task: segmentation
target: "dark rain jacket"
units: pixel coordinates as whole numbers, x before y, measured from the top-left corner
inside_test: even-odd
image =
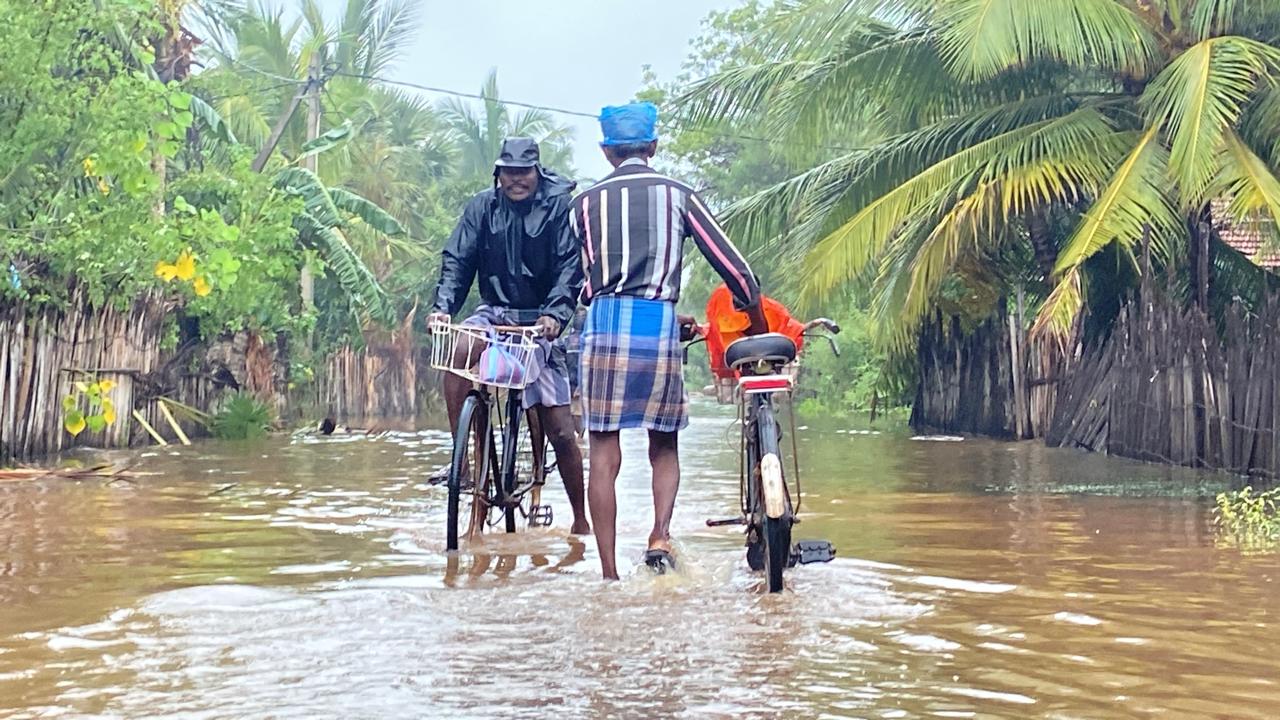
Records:
[[[477,194],[466,204],[459,222],[444,248],[441,272],[433,310],[454,315],[461,310],[474,280],[478,280],[480,298],[485,304],[512,309],[521,324],[533,324],[541,314],[554,317],[564,329],[573,316],[583,281],[579,247],[568,220],[571,197],[575,184],[543,169],[535,196],[517,206],[496,187]]]

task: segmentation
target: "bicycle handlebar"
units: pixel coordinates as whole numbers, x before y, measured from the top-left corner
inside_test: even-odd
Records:
[[[460,325],[445,321],[432,322],[428,327],[444,326],[445,327],[466,327],[481,330],[490,330],[501,333],[526,334],[534,334],[538,332],[538,325]]]
[[[840,352],[839,347],[835,339],[832,335],[824,333],[805,333],[803,337],[810,338],[819,338],[827,340],[835,357],[840,357]]]

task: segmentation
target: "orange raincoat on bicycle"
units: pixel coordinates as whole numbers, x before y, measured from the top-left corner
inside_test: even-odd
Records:
[[[724,365],[724,353],[727,346],[735,340],[745,336],[750,324],[747,314],[734,308],[733,297],[726,285],[722,284],[712,292],[706,307],[707,328],[706,337],[712,372],[716,378],[732,378],[736,373]],[[804,325],[795,319],[781,303],[762,295],[761,306],[770,332],[783,334],[792,339],[798,352],[803,348]]]

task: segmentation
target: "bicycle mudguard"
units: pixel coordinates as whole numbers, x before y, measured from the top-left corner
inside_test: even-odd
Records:
[[[764,497],[766,515],[773,519],[780,519],[787,511],[785,482],[779,456],[771,452],[764,455],[760,461],[761,484]]]

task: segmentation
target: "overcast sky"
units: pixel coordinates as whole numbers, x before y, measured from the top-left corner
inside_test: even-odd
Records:
[[[602,106],[627,101],[640,87],[643,65],[651,65],[663,81],[673,79],[686,55],[689,41],[698,34],[701,20],[712,10],[736,6],[740,0],[420,0],[420,29],[404,60],[391,73],[389,78],[476,94],[489,69],[496,67],[501,95],[506,99],[597,113]],[[599,179],[610,169],[598,151],[599,125],[587,118],[563,117],[575,130],[575,162],[582,175]],[[347,0],[321,0],[335,18]]]

